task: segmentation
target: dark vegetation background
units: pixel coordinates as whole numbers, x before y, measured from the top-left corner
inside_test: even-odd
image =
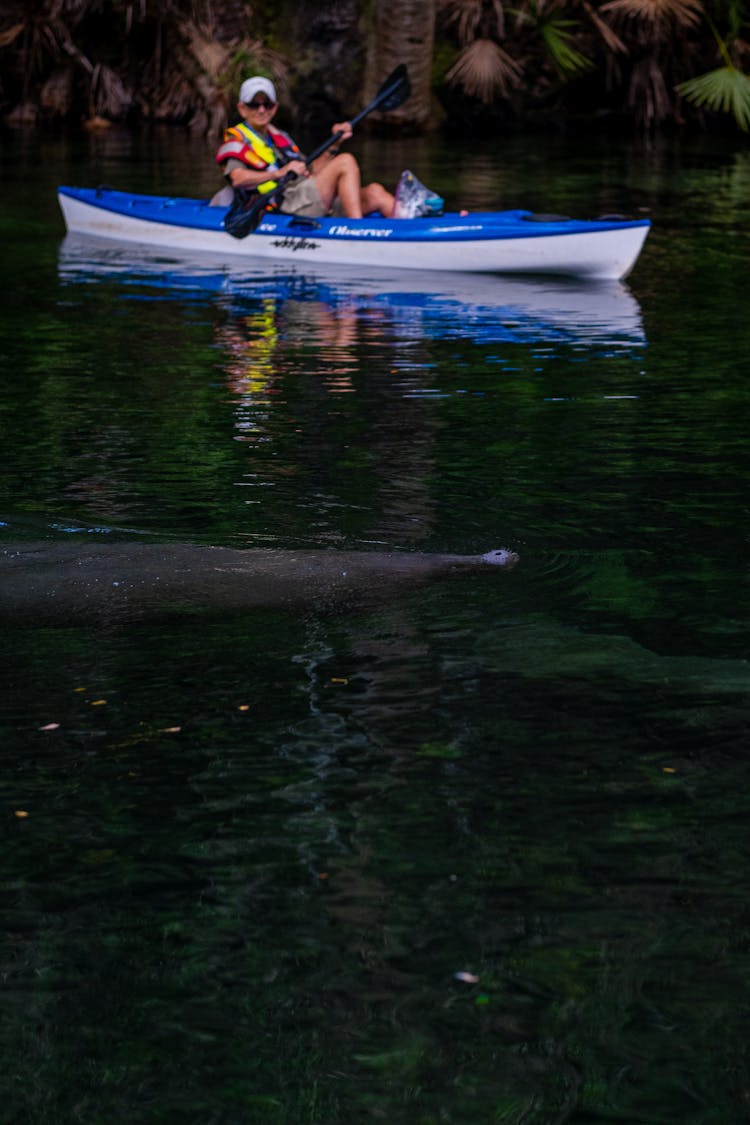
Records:
[[[334,0],[322,7],[317,0],[41,0],[6,0],[0,15],[0,116],[6,127],[67,123],[105,129],[109,123],[168,122],[205,134],[218,132],[232,114],[239,82],[250,73],[263,72],[277,81],[291,121],[297,128],[354,111],[398,63],[407,63],[414,91],[408,103],[385,118],[387,127],[415,133],[437,128],[480,134],[488,129],[589,127],[602,122],[608,129],[705,128],[747,129],[750,124],[750,87],[746,14],[739,0],[526,0],[515,7],[496,0]]]

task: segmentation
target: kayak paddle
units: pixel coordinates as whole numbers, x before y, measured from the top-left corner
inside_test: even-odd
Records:
[[[257,228],[270,202],[296,177],[294,173],[288,173],[279,179],[275,187],[269,192],[261,194],[255,189],[235,188],[235,198],[224,219],[224,229],[234,237],[240,239],[252,233]],[[355,125],[375,109],[391,110],[399,107],[410,96],[411,88],[406,65],[400,64],[381,86],[372,101],[351,120],[351,126]],[[335,132],[317,147],[304,161],[308,167],[341,137],[341,133]]]

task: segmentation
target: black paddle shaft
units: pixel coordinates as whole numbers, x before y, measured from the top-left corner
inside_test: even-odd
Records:
[[[224,227],[229,234],[238,239],[244,238],[256,229],[270,203],[296,177],[295,173],[287,173],[277,183],[272,191],[262,194],[253,189],[235,189],[235,200],[225,216]],[[399,107],[410,96],[411,88],[406,65],[400,64],[381,86],[372,101],[350,120],[353,127],[375,109],[391,110]],[[341,132],[334,132],[304,160],[308,167],[341,137]]]
[[[398,108],[410,95],[411,89],[406,66],[401,63],[381,86],[374,99],[356,115],[350,121],[352,128],[371,112],[378,108],[385,110]],[[308,166],[313,162],[341,137],[341,133],[335,131],[304,160]]]

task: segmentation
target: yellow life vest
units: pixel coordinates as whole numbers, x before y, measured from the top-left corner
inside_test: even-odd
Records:
[[[222,143],[216,155],[216,163],[223,164],[230,158],[239,160],[254,171],[279,170],[283,164],[294,158],[301,158],[302,154],[292,139],[284,131],[268,128],[268,139],[264,138],[243,122],[226,130]],[[255,190],[262,194],[272,191],[278,184],[272,180],[259,184]]]

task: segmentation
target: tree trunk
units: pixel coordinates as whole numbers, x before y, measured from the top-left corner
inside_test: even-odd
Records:
[[[406,63],[412,88],[411,97],[398,109],[373,117],[385,123],[416,131],[425,128],[429,122],[431,110],[430,82],[435,30],[436,0],[375,0],[370,51],[368,60],[366,101],[372,97],[379,86],[398,64]]]
[[[290,63],[290,92],[294,113],[294,127],[302,130],[305,142],[315,134],[319,140],[321,131],[334,121],[353,115],[361,100],[361,76],[364,65],[364,52],[362,18],[362,0],[328,0],[324,5],[318,0],[287,0],[283,10],[290,49],[286,52]]]

